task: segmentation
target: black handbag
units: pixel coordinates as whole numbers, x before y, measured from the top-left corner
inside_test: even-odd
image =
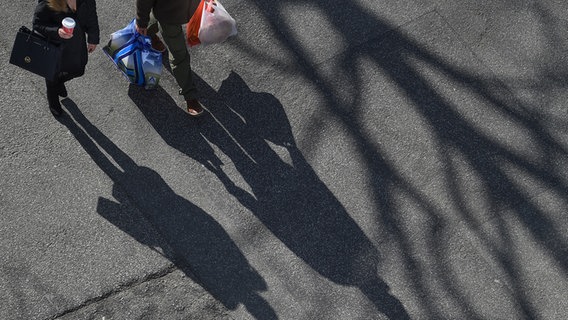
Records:
[[[49,41],[49,39],[31,30],[23,25],[17,32],[10,58],[10,63],[52,81],[59,72],[61,60],[62,47],[58,44]]]

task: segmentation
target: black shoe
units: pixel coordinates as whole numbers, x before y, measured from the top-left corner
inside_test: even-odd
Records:
[[[67,98],[68,96],[68,94],[65,86],[64,83],[61,83],[59,86],[58,91],[58,95],[63,98]]]
[[[57,117],[60,116],[63,112],[63,110],[60,103],[58,95],[52,91],[48,89],[47,97],[49,106],[49,108],[52,114]]]

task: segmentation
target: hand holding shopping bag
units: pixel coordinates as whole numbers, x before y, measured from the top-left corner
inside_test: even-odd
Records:
[[[224,42],[229,37],[237,34],[236,22],[229,14],[218,0],[201,0],[200,3],[187,26],[187,41],[191,48],[192,47],[201,44],[206,45]]]

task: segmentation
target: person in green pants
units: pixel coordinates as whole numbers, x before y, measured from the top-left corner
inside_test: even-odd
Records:
[[[191,17],[199,4],[199,0],[136,0],[136,27],[139,34],[151,36],[154,48],[160,51],[165,51],[165,47],[156,34],[159,31],[169,51],[169,58],[173,74],[180,89],[180,93],[184,98],[186,102],[187,113],[192,116],[200,116],[203,112],[203,107],[197,98],[197,90],[192,78],[192,72],[190,62],[190,55],[186,43],[185,35],[183,31],[182,25],[188,23]]]

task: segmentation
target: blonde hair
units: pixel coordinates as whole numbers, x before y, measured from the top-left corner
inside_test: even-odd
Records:
[[[65,0],[47,0],[48,6],[50,8],[54,11],[59,12],[67,12],[68,10],[67,1]]]

